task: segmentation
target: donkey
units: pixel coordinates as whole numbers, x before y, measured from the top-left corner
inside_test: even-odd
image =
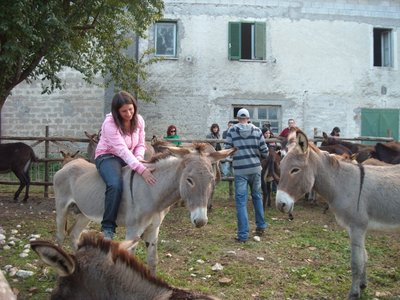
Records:
[[[339,138],[337,138],[329,136],[324,132],[323,133],[323,141],[321,142],[321,146],[335,145],[339,144],[346,147],[350,150],[352,155],[354,155],[357,161],[357,162],[361,163],[365,160],[369,158],[371,155],[371,151],[375,150],[374,149],[374,145],[369,145],[344,141]]]
[[[271,147],[267,158],[261,160],[262,171],[261,172],[261,187],[263,194],[263,203],[264,211],[267,207],[271,207],[272,197],[273,183],[278,184],[279,182],[280,172],[279,167],[281,159],[280,152]]]
[[[83,157],[79,155],[80,150],[77,150],[75,153],[71,154],[70,152],[66,152],[62,150],[60,150],[61,155],[63,156],[63,160],[61,164],[61,168],[62,167],[69,162],[78,158],[83,158]]]
[[[57,286],[52,293],[50,299],[54,300],[63,299],[90,300],[129,299],[135,300],[152,299],[156,300],[179,299],[219,300],[215,297],[204,295],[199,293],[172,287],[160,278],[152,276],[147,268],[136,258],[124,249],[137,243],[138,239],[121,243],[104,240],[102,236],[93,231],[82,234],[79,242],[78,249],[74,255],[68,254],[59,247],[49,242],[37,240],[30,242],[32,248],[46,264],[56,269],[59,275]]]
[[[343,160],[339,160],[333,156],[309,143],[305,134],[299,130],[289,133],[289,152],[281,162],[281,177],[276,198],[276,207],[283,212],[291,212],[295,202],[305,193],[313,187],[322,196],[326,199],[339,224],[347,229],[350,237],[351,247],[352,284],[347,299],[358,299],[360,295],[360,289],[364,289],[367,284],[367,276],[366,269],[367,253],[365,247],[365,238],[367,230],[372,229],[382,230],[387,229],[396,229],[400,227],[400,165],[390,166],[376,166],[356,164]]]
[[[212,164],[234,153],[237,149],[231,149],[210,153],[204,152],[206,144],[197,144],[194,149],[174,147],[168,147],[169,152],[173,154],[163,153],[153,157],[154,161],[147,163],[149,167],[155,169],[153,173],[157,180],[156,184],[152,186],[147,185],[140,175],[134,173],[128,166],[123,169],[123,193],[116,224],[126,227],[126,240],[130,240],[140,235],[147,245],[147,261],[152,274],[155,274],[157,261],[157,244],[159,229],[164,218],[170,207],[180,199],[184,201],[190,213],[191,222],[197,227],[201,227],[207,224],[207,203],[215,184],[215,176],[212,168]],[[78,236],[91,220],[100,223],[104,212],[105,185],[94,165],[82,159],[77,159],[68,163],[54,175],[54,187],[56,210],[57,236],[58,242],[62,243],[65,237],[68,208],[71,204],[75,204],[81,213],[76,215],[76,222],[68,231],[76,249]]]
[[[101,132],[100,130],[98,133],[91,134],[86,131],[84,131],[84,132],[87,138],[88,136],[89,141],[87,149],[88,160],[93,163],[94,163],[95,159],[95,152],[100,138]]]
[[[25,187],[25,195],[22,202],[26,202],[29,197],[30,175],[29,175],[31,163],[38,160],[32,148],[28,145],[21,142],[17,142],[13,143],[0,144],[0,173],[7,173],[12,171],[18,179],[20,183],[19,187],[14,196],[14,201],[17,201],[21,192]]]

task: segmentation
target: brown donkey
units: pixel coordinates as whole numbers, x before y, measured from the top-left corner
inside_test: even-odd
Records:
[[[169,299],[218,300],[218,298],[182,289],[172,287],[162,280],[151,275],[148,269],[125,249],[134,246],[138,242],[139,238],[132,241],[127,241],[120,243],[104,240],[102,234],[93,231],[82,233],[76,253],[72,255],[68,254],[59,247],[47,241],[31,241],[31,246],[45,263],[55,268],[60,276],[56,287],[53,291],[50,299],[99,300],[122,299],[141,300],[145,299],[164,300]]]

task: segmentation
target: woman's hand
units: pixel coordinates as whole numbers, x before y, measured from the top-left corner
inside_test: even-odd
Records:
[[[148,184],[152,185],[156,183],[156,179],[153,175],[152,172],[153,171],[148,168],[146,168],[141,175],[147,184]]]

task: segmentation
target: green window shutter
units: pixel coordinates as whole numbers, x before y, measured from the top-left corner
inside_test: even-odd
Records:
[[[228,56],[229,60],[239,60],[241,57],[241,23],[239,22],[229,22],[228,35]]]
[[[266,60],[266,24],[264,23],[256,22],[255,25],[255,53],[256,59]]]

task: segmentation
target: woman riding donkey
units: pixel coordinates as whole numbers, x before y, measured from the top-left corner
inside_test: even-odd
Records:
[[[95,160],[96,166],[101,176],[106,184],[105,201],[105,209],[101,225],[101,229],[106,239],[112,240],[114,236],[116,227],[116,220],[121,199],[123,183],[122,178],[122,167],[127,165],[137,173],[141,175],[146,183],[151,185],[155,184],[156,180],[152,174],[152,170],[146,167],[142,162],[145,150],[145,123],[142,117],[138,113],[136,100],[132,95],[122,90],[113,97],[111,107],[111,113],[107,114],[101,129],[102,133],[95,154]]]

